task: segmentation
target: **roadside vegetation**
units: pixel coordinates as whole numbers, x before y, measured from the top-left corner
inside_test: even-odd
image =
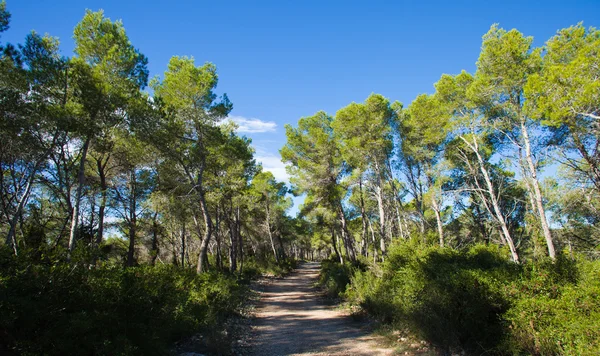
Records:
[[[86,11],[73,31],[74,55],[62,56],[58,38],[31,32],[20,45],[0,42],[0,256],[0,353],[9,355],[166,354],[177,342],[201,333],[203,350],[218,354],[229,353],[228,320],[240,314],[247,299],[249,280],[260,275],[283,275],[304,259],[324,259],[320,282],[330,296],[341,297],[383,323],[428,341],[441,351],[480,354],[600,354],[600,30],[579,24],[560,30],[541,47],[534,47],[532,37],[493,24],[484,36],[475,72],[442,75],[429,94],[419,94],[408,106],[373,92],[362,102],[353,102],[332,114],[321,111],[286,126],[286,144],[279,150],[291,183],[280,182],[257,162],[251,139],[238,134],[237,125],[228,118],[234,105],[225,93],[217,92],[218,76],[214,63],[197,64],[193,57],[173,56],[162,75],[149,79],[148,60],[130,41],[123,23],[106,17],[103,11]],[[5,1],[0,1],[0,33],[9,30],[11,15]],[[306,197],[296,217],[290,217],[291,195]]]
[[[470,354],[495,354],[499,355],[520,354],[548,355],[552,354],[581,355],[592,355],[600,352],[600,304],[597,299],[600,294],[600,263],[580,257],[575,259],[562,255],[554,263],[550,259],[517,265],[513,263],[507,253],[496,246],[475,245],[461,250],[403,242],[392,247],[385,264],[365,271],[348,265],[344,267],[331,267],[332,262],[324,262],[320,278],[327,281],[328,290],[335,291],[358,313],[366,313],[383,324],[432,344],[441,352],[457,352],[466,351]]]

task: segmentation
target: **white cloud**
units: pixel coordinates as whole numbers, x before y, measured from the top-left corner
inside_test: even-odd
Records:
[[[229,116],[228,119],[236,123],[239,127],[237,131],[241,133],[255,133],[274,132],[277,126],[276,122],[268,121],[263,121],[259,119],[253,118],[247,118],[240,116]]]
[[[289,181],[289,177],[285,169],[285,164],[282,162],[280,157],[273,155],[258,155],[254,157],[258,162],[262,163],[263,169],[265,171],[270,171],[278,181],[282,181],[288,183]]]

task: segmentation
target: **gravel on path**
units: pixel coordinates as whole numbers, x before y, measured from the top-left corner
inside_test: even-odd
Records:
[[[326,304],[314,286],[319,274],[319,264],[314,262],[302,263],[296,270],[285,278],[276,280],[265,288],[258,304],[250,338],[252,354],[259,355],[394,355],[393,350],[379,346],[378,337],[372,335],[363,322],[355,321],[346,313]]]

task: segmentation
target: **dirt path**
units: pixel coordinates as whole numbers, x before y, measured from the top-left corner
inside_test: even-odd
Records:
[[[377,346],[376,337],[371,335],[365,327],[361,328],[363,323],[354,321],[347,315],[331,306],[325,305],[313,286],[318,276],[319,263],[304,263],[297,270],[284,279],[276,280],[261,293],[261,300],[258,306],[251,338],[253,354],[260,355],[392,355],[394,351]]]

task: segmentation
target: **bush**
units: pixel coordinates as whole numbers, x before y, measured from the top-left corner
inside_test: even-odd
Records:
[[[510,325],[511,333],[505,348],[519,352],[541,355],[555,354],[576,355],[600,355],[600,262],[580,260],[576,262],[561,258],[554,264],[547,263],[543,266],[526,266],[522,278],[508,287],[508,298],[514,299],[514,305],[503,317]]]
[[[446,351],[464,350],[476,354],[600,354],[600,263],[580,260],[576,262],[561,256],[556,262],[544,261],[522,265],[513,264],[500,247],[478,245],[462,251],[436,247],[422,247],[406,242],[392,248],[381,272],[363,271],[354,273],[351,278],[351,284],[344,295],[351,302],[359,305],[370,314],[382,321],[410,331],[418,337],[426,340]]]
[[[220,329],[227,318],[238,311],[245,297],[246,287],[238,285],[234,277],[213,273],[198,275],[192,271],[164,265],[154,267],[146,266],[133,268],[103,267],[92,269],[66,264],[51,265],[29,264],[24,260],[15,258],[4,252],[0,259],[0,353],[30,355],[114,355],[133,354],[164,355],[175,341],[200,331],[210,336]]]
[[[420,248],[408,245],[402,245],[392,250],[384,267],[383,279],[376,290],[365,299],[364,308],[386,322],[393,322],[409,328],[419,337],[427,340],[444,349],[489,350],[497,345],[499,335],[503,334],[503,326],[498,316],[506,310],[507,304],[502,295],[498,276],[510,270],[509,263],[497,251],[478,247],[465,253],[446,248]]]
[[[256,278],[262,275],[281,277],[289,273],[297,267],[297,262],[295,259],[289,258],[282,260],[278,263],[272,258],[261,259],[257,258],[248,258],[244,260],[241,278],[245,281]]]
[[[357,272],[366,270],[366,265],[360,262],[353,264],[347,262],[343,264],[333,260],[323,260],[321,263],[321,267],[318,284],[321,287],[325,289],[325,293],[330,297],[341,297],[350,283],[352,276]]]

